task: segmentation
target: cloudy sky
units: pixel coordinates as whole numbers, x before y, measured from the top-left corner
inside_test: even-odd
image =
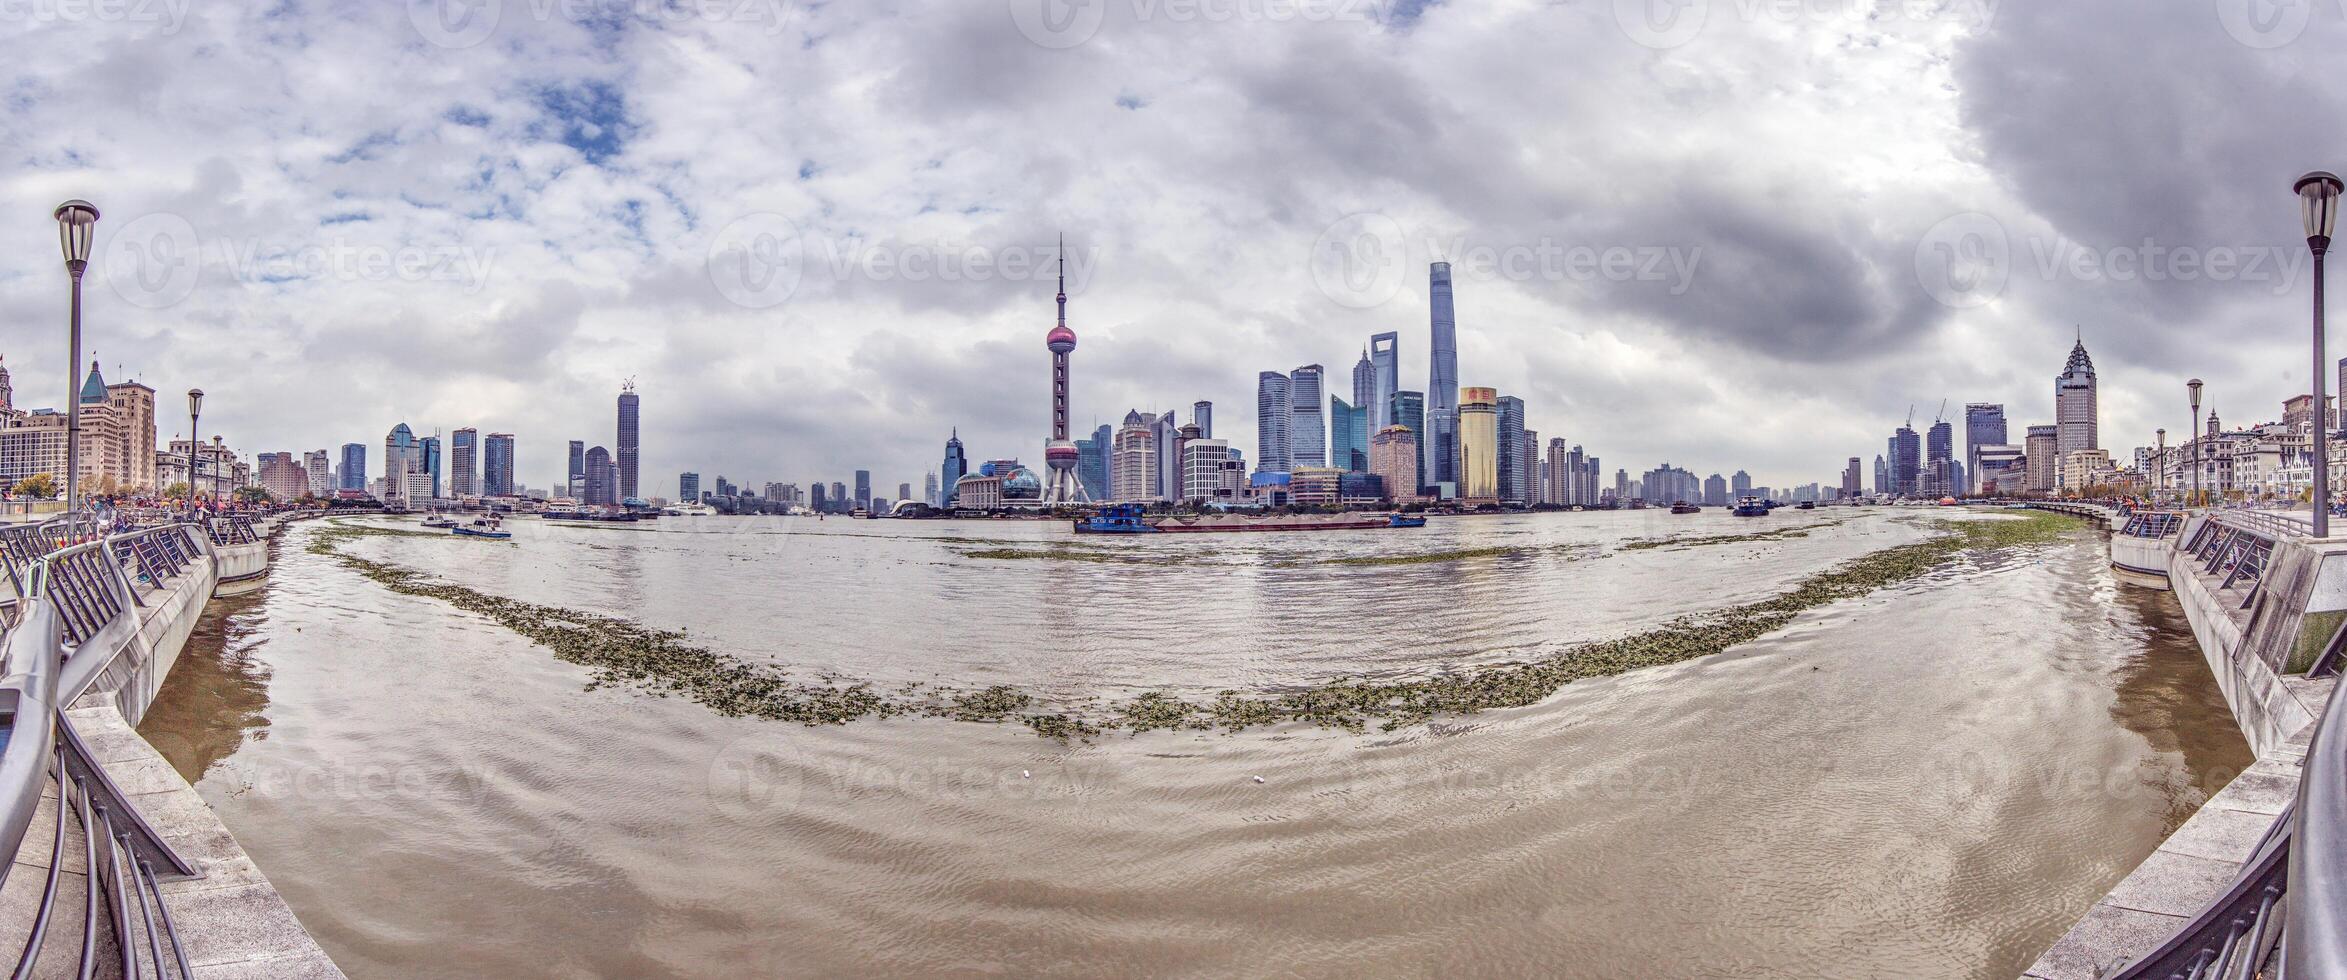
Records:
[[[848,479],[853,467],[917,487],[955,425],[976,457],[1042,455],[1055,235],[1068,236],[1077,425],[1212,399],[1221,433],[1252,455],[1255,372],[1321,362],[1340,391],[1369,333],[1402,332],[1404,388],[1425,386],[1427,262],[1457,263],[1461,381],[1525,397],[1532,426],[1636,470],[1664,461],[1781,484],[1832,479],[1846,455],[1874,456],[1903,415],[2000,400],[2017,426],[2050,420],[2052,378],[2081,330],[2103,378],[2102,443],[2118,452],[2188,426],[2182,380],[2197,373],[2228,423],[2278,416],[2280,399],[2306,386],[2308,275],[2291,179],[2309,168],[2347,169],[2347,88],[2325,80],[2323,52],[2347,49],[2347,18],[2331,0],[2081,2],[1184,0],[724,0],[663,4],[622,0],[9,1],[0,10],[9,58],[0,117],[0,345],[22,407],[55,404],[65,389],[65,286],[49,211],[71,196],[103,210],[83,341],[112,378],[211,391],[203,424],[248,452],[380,443],[389,426],[516,432],[522,481],[553,483],[566,439],[613,442],[613,396],[630,376],[643,392],[646,493],[671,494],[680,469],[747,482]]]

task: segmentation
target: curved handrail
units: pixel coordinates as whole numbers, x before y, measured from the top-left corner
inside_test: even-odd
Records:
[[[2347,976],[2347,681],[2334,686],[2304,760],[2295,812],[2299,830],[2290,853],[2288,870],[2292,892],[2284,921],[2289,936],[2284,959],[2288,975],[2298,977]]]

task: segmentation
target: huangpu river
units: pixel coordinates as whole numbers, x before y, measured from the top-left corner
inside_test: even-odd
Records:
[[[1077,540],[1063,523],[674,518],[634,526],[569,526],[516,518],[511,542],[289,527],[264,590],[212,604],[142,729],[206,797],[338,963],[354,977],[831,975],[1829,977],[2013,977],[2250,758],[2170,596],[2114,582],[2097,533],[2080,525],[2050,541],[1971,548],[1918,577],[1813,607],[1725,652],[1571,683],[1515,706],[1350,728],[1302,721],[1051,737],[1015,720],[977,723],[913,709],[825,725],[730,714],[688,691],[600,675],[524,632],[574,616],[592,632],[676,631],[664,642],[813,684],[912,701],[1014,693],[1019,712],[1102,718],[1153,693],[1196,703],[1357,679],[1435,678],[1660,629],[1685,616],[1768,599],[1855,558],[1946,534],[1936,508],[1831,509],[1747,519],[1655,511],[1435,519],[1423,530]],[[394,588],[385,568],[476,598]],[[369,518],[358,525],[416,530],[413,519]]]

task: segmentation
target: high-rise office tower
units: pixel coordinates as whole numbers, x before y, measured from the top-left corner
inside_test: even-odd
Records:
[[[1888,447],[1891,460],[1894,494],[1901,496],[1914,496],[1920,491],[1921,445],[1918,435],[1910,425],[1902,425],[1890,438]]]
[[[602,446],[589,448],[584,456],[585,476],[584,502],[590,505],[616,505],[621,498],[617,497],[616,470],[609,451]]]
[[[678,482],[678,498],[680,502],[689,503],[698,503],[700,498],[700,475],[695,472],[684,472],[679,475]]]
[[[2055,422],[2057,429],[2057,454],[2064,455],[2079,450],[2098,448],[2097,384],[2092,361],[2083,345],[2081,336],[2070,353],[2063,372],[2055,380]]]
[[[1193,403],[1193,423],[1199,427],[1201,439],[1214,439],[1212,422],[1213,408],[1211,401],[1202,400]]]
[[[1457,441],[1459,449],[1458,494],[1463,502],[1473,505],[1499,503],[1499,457],[1500,439],[1496,390],[1486,387],[1468,387],[1461,391],[1458,415]]]
[[[2003,405],[1994,403],[1969,403],[1965,406],[1966,436],[1965,464],[1966,482],[1962,489],[1966,492],[1978,492],[1983,489],[1980,485],[1980,449],[1984,446],[2006,445],[2007,428]]]
[[[1290,374],[1291,416],[1289,431],[1291,468],[1327,466],[1327,431],[1323,406],[1324,400],[1323,367],[1316,363],[1295,368]]]
[[[1256,473],[1287,473],[1293,469],[1289,428],[1292,416],[1290,377],[1282,372],[1264,371],[1259,374],[1257,454]]]
[[[1522,506],[1531,503],[1527,482],[1531,470],[1524,460],[1525,406],[1521,398],[1503,395],[1496,400],[1497,430],[1496,456],[1498,497],[1508,505]]]
[[[1430,485],[1455,484],[1459,478],[1454,470],[1457,458],[1456,427],[1458,399],[1455,314],[1453,304],[1451,266],[1446,262],[1435,262],[1430,265],[1430,355],[1429,386],[1425,396],[1426,437],[1421,446],[1427,460],[1425,479]]]
[[[1051,432],[1045,448],[1047,472],[1040,502],[1046,506],[1090,501],[1077,471],[1082,461],[1081,451],[1069,437],[1069,385],[1070,355],[1077,345],[1076,335],[1067,325],[1063,241],[1059,252],[1059,284],[1056,297],[1057,323],[1047,335],[1047,348],[1051,355]]]
[[[1426,437],[1424,395],[1416,391],[1397,391],[1390,400],[1386,414],[1393,425],[1401,425],[1409,430],[1414,448],[1422,447]],[[1406,489],[1411,495],[1417,495],[1426,487],[1425,452],[1420,448],[1414,481]]]
[[[1329,425],[1331,437],[1329,452],[1329,464],[1334,468],[1354,472],[1367,472],[1369,445],[1366,408],[1356,407],[1344,399],[1330,395]]]
[[[617,476],[615,492],[622,501],[638,496],[639,428],[639,402],[633,380],[629,378],[618,397],[617,454],[615,462]]]
[[[1398,332],[1385,332],[1372,335],[1370,339],[1369,358],[1373,366],[1373,383],[1370,400],[1363,405],[1371,411],[1370,423],[1373,432],[1381,429],[1397,422],[1390,414],[1394,395],[1398,389],[1399,370],[1398,349]]]
[[[2055,488],[2059,473],[2059,425],[2031,425],[2025,429],[2024,470],[2027,489],[2039,492],[2049,491]]]
[[[565,495],[584,500],[586,472],[585,459],[586,446],[582,440],[570,440],[568,444],[568,462],[566,472]]]
[[[1927,430],[1925,462],[1923,472],[1925,485],[1924,492],[1931,495],[1946,495],[1954,492],[1953,479],[1953,452],[1952,425],[1944,420],[1938,420]]]
[[[1182,429],[1174,410],[1154,416],[1152,443],[1156,476],[1155,483],[1157,499],[1171,500],[1178,499],[1182,489],[1180,443]]]
[[[466,427],[451,432],[450,447],[450,460],[449,496],[453,498],[480,494],[478,470],[479,436],[477,429]]]
[[[956,497],[958,481],[968,474],[968,465],[963,445],[958,439],[958,426],[952,432],[945,446],[943,460],[940,470],[940,491],[943,496],[943,506],[952,506]],[[819,493],[821,488],[818,483],[815,487]]]
[[[365,491],[367,487],[366,445],[358,443],[350,443],[342,445],[339,488],[343,490]]]
[[[855,494],[853,498],[857,507],[868,507],[872,501],[872,493],[870,471],[859,469],[854,472],[855,484]],[[999,474],[1005,476],[1009,474]]]
[[[1861,474],[1861,459],[1857,457],[1849,457],[1841,480],[1839,496],[1843,498],[1853,498],[1862,495]]]
[[[333,489],[331,475],[331,465],[328,451],[322,450],[305,452],[303,462],[305,473],[306,490],[314,497],[324,498],[331,495]]]
[[[444,465],[442,439],[436,434],[416,440],[420,461],[420,471],[427,474],[429,479],[430,496],[436,500],[444,497],[443,490],[445,486],[442,478]]]
[[[1120,502],[1146,502],[1158,499],[1156,476],[1157,470],[1155,438],[1155,417],[1131,409],[1114,435],[1110,473],[1114,500]]]
[[[1376,395],[1375,370],[1366,346],[1361,357],[1354,367],[1352,377],[1352,392],[1350,404],[1356,407],[1365,408],[1373,404]]]
[[[942,499],[940,493],[938,473],[924,473],[924,488],[923,501],[932,507],[938,507],[942,505]],[[786,507],[791,502],[784,498],[783,502]],[[775,496],[774,491],[769,491],[769,496]],[[783,485],[786,489],[784,496],[787,498],[787,485]]]
[[[483,492],[490,496],[510,496],[515,494],[514,471],[514,436],[509,433],[488,433],[483,441]]]

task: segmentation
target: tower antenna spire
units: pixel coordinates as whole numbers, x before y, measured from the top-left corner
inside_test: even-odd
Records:
[[[1058,308],[1057,325],[1064,327],[1066,323],[1065,309],[1067,298],[1065,291],[1065,270],[1064,233],[1060,233],[1055,251],[1058,268],[1058,286],[1056,299]]]

